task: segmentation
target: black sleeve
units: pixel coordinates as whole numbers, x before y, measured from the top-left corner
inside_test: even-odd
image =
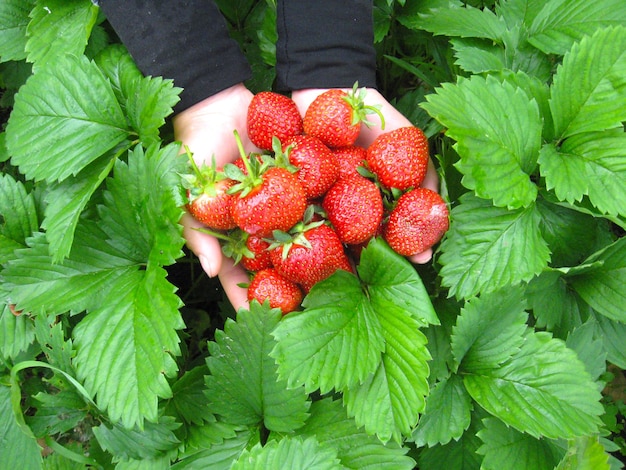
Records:
[[[229,36],[226,21],[213,0],[181,0],[176,2],[159,0],[100,0],[99,4],[107,19],[130,53],[140,70],[145,74],[173,79],[176,86],[182,87],[181,101],[176,106],[175,112],[179,112],[224,89],[251,77],[251,69],[237,43]]]
[[[358,80],[359,86],[376,87],[376,53],[374,48],[372,0],[277,0],[277,24],[278,40],[276,49],[277,59],[277,87],[281,90],[289,90],[311,88],[351,87]]]

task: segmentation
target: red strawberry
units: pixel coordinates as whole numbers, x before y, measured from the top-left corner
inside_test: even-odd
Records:
[[[339,170],[339,177],[358,174],[357,168],[365,165],[367,154],[367,150],[361,146],[351,145],[350,146],[338,147],[331,149],[336,156]]]
[[[318,138],[329,147],[340,147],[354,144],[359,134],[361,123],[372,125],[367,119],[368,114],[377,113],[381,120],[381,124],[384,128],[384,119],[378,107],[365,105],[364,100],[366,92],[364,88],[358,90],[356,82],[350,93],[340,89],[330,89],[317,96],[306,110],[303,122],[304,133]]]
[[[377,231],[382,221],[383,215],[383,200],[378,186],[370,180],[357,174],[339,179],[326,194],[322,202],[322,206],[342,242],[348,244],[360,244],[370,239]]]
[[[282,311],[283,315],[299,309],[301,303],[303,298],[303,293],[298,285],[288,280],[272,268],[259,271],[254,275],[250,284],[249,284],[247,296],[249,301],[256,300],[261,304],[268,300],[271,308],[278,308]]]
[[[429,160],[429,150],[428,141],[422,130],[416,127],[411,126],[401,128],[379,135],[367,149],[367,163],[370,170],[377,175],[378,179],[382,185],[388,188],[396,188],[403,191],[413,187],[418,187],[422,182],[426,174]]]
[[[315,137],[307,135],[297,135],[289,138],[283,141],[283,148],[287,153],[288,159],[291,164],[298,168],[297,175],[301,183],[304,186],[308,199],[314,199],[323,195],[334,183],[338,176],[338,168],[337,159],[328,147]]]
[[[436,244],[442,237],[449,227],[449,212],[445,202],[438,193],[426,188],[417,188],[407,192],[400,197],[391,213],[384,229],[384,238],[393,250],[404,256],[411,256],[422,252]]]
[[[208,227],[217,230],[229,230],[236,226],[231,214],[231,210],[233,197],[228,192],[229,188],[236,182],[226,177],[224,173],[217,170],[214,160],[211,166],[204,164],[199,168],[195,162],[189,151],[188,156],[192,172],[182,176],[183,185],[186,189],[187,200],[186,209],[193,217]]]
[[[293,135],[301,134],[303,130],[302,118],[294,101],[290,98],[284,95],[270,91],[262,91],[253,96],[247,111],[247,125],[248,135],[252,143],[264,150],[272,150],[272,137],[277,137],[281,141]]]
[[[241,264],[246,270],[254,272],[273,267],[272,266],[269,249],[270,243],[263,238],[255,235],[249,235],[246,239],[246,243],[245,243],[247,254],[241,257]]]
[[[353,271],[340,239],[330,226],[324,224],[314,223],[311,228],[305,228],[300,232],[294,235],[293,239],[281,246],[275,246],[270,253],[272,261],[277,271],[286,278],[300,285],[308,292],[314,285],[332,274],[339,269]]]
[[[234,164],[225,165],[225,171],[230,177],[239,182],[230,188],[230,193],[236,194],[231,211],[234,220],[238,227],[250,234],[265,237],[270,236],[274,230],[286,231],[302,219],[306,208],[306,194],[296,175],[285,168],[272,166],[267,159],[262,163],[256,158],[248,158],[239,139],[237,138],[242,158],[247,170],[245,174]]]

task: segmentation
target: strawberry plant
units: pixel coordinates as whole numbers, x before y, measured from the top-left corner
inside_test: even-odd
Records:
[[[250,308],[232,312],[216,280],[208,280],[185,245],[179,221],[191,191],[187,156],[173,139],[169,120],[181,90],[167,77],[144,77],[90,0],[6,0],[0,4],[0,117],[0,468],[217,468],[619,469],[625,456],[626,220],[626,4],[621,0],[504,0],[487,2],[450,0],[376,0],[375,36],[381,92],[423,131],[440,176],[441,194],[449,212],[449,227],[427,265],[413,265],[378,235],[360,249],[358,264],[337,269],[308,285],[299,309],[283,316],[280,309],[252,300]],[[218,2],[255,70],[249,86],[259,93],[271,89],[275,11],[273,2],[247,1]],[[240,259],[253,254],[253,243],[271,247],[261,236],[241,234],[229,249]],[[274,264],[286,263],[300,233],[283,234],[285,246],[271,248]],[[247,170],[229,170],[248,183],[266,162],[249,159]],[[366,165],[367,155],[360,151],[351,167]],[[328,225],[313,223],[308,230],[332,231]]]

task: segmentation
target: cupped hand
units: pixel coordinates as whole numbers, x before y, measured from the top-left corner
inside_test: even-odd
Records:
[[[410,121],[383,97],[376,89],[368,88],[365,99],[365,104],[368,105],[378,106],[384,118],[384,130],[379,116],[375,113],[368,116],[371,126],[362,125],[356,144],[366,148],[381,134],[387,132],[400,128],[413,125]],[[292,98],[303,116],[311,102],[326,89],[307,89],[293,91]],[[427,172],[421,186],[439,192],[439,178],[431,158]],[[422,264],[429,262],[433,256],[432,247],[427,250],[409,257],[413,263]],[[349,92],[351,89],[346,88],[345,91]]]
[[[213,156],[218,168],[236,160],[240,153],[234,135],[234,130],[238,132],[246,152],[258,151],[248,138],[246,122],[247,109],[253,95],[243,84],[237,84],[206,99],[183,111],[174,117],[173,122],[175,139],[188,147],[199,166],[204,162],[211,166]],[[183,234],[191,251],[198,256],[203,270],[211,277],[218,276],[226,294],[235,309],[248,306],[247,289],[238,285],[250,281],[244,269],[223,255],[219,242],[216,238],[199,231],[204,226],[187,213],[182,217]]]

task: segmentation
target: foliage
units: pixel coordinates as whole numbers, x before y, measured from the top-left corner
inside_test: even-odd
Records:
[[[314,287],[304,301],[304,310],[286,316],[257,303],[233,313],[215,282],[205,279],[182,239],[180,174],[187,162],[170,133],[169,120],[180,91],[168,77],[144,77],[90,0],[6,0],[0,4],[0,74],[3,126],[0,138],[0,463],[3,468],[322,468],[585,469],[622,468],[618,458],[625,456],[624,415],[626,240],[626,140],[626,4],[620,0],[506,0],[485,2],[449,0],[376,0],[375,35],[381,92],[429,135],[444,195],[451,206],[451,227],[428,266],[413,266],[377,238],[365,248],[356,274],[339,272]],[[254,68],[251,90],[272,88],[276,13],[273,1],[218,2]]]

